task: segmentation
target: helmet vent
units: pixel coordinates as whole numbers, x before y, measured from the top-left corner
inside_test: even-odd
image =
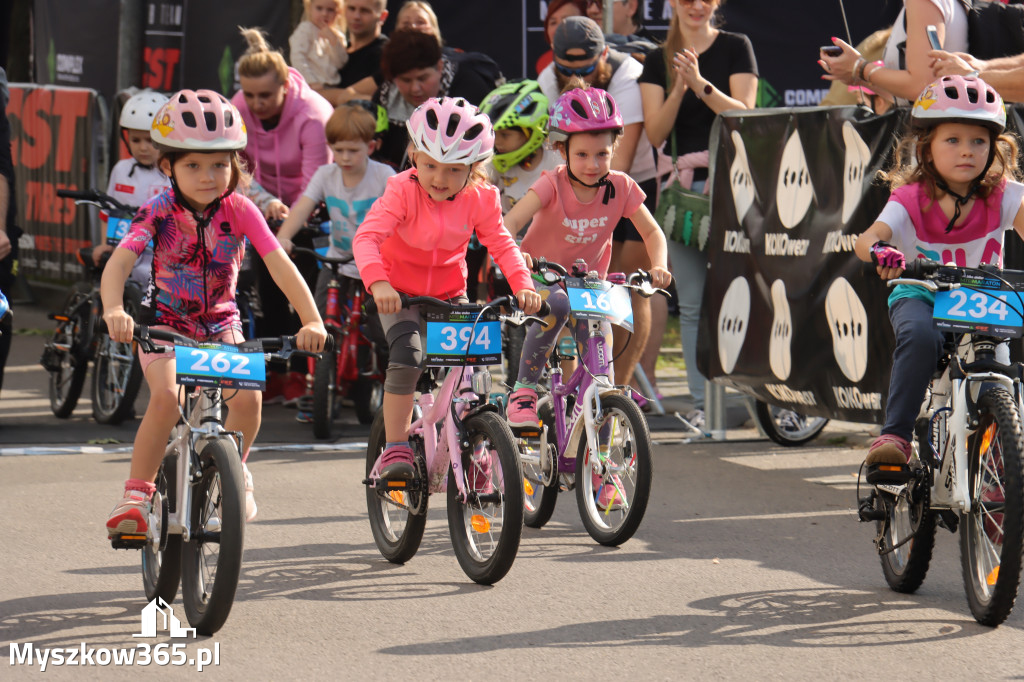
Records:
[[[484,126],[478,123],[474,125],[467,130],[463,136],[465,140],[473,140],[477,138],[484,130]]]
[[[233,125],[233,113],[229,110],[224,111],[225,121],[225,127],[230,129]]]
[[[969,87],[966,89],[967,97],[970,102],[974,104],[978,103],[979,99],[978,89]]]
[[[212,101],[208,96],[202,95],[197,95],[197,99],[201,102],[205,104],[208,104],[212,102]]]
[[[428,126],[432,130],[437,130],[439,126],[439,122],[436,113],[433,109],[429,108],[425,111]]]
[[[216,115],[212,112],[206,111],[208,112],[204,112],[204,119],[206,126],[207,130],[211,131],[216,130],[217,124]]]
[[[986,90],[986,102],[991,104],[995,102],[995,95],[993,91],[991,90]]]
[[[570,100],[570,106],[573,111],[579,116],[584,119],[589,119],[590,117],[588,113],[581,103],[575,99]]]
[[[615,109],[615,104],[611,97],[606,94],[605,97],[605,103],[606,109],[608,113],[608,118],[613,118],[616,112]]]
[[[452,113],[449,118],[446,129],[446,136],[450,137],[455,134],[461,121],[461,115]]]
[[[951,100],[959,100],[959,94],[956,88],[952,86],[948,86],[944,88],[946,96]]]
[[[192,128],[197,128],[196,118],[192,112],[186,111],[181,112],[181,118],[183,122],[187,127]]]

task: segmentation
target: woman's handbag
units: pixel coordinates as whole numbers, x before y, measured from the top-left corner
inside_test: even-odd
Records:
[[[672,134],[672,150],[673,170],[659,196],[654,216],[655,220],[662,228],[668,239],[706,251],[711,222],[710,196],[683,187],[676,150],[675,130]]]

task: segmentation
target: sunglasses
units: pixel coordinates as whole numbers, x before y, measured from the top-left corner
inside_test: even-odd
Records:
[[[587,66],[578,68],[572,68],[564,66],[556,62],[554,64],[558,72],[568,77],[576,76],[581,77],[587,76],[595,70],[600,60],[596,60]]]

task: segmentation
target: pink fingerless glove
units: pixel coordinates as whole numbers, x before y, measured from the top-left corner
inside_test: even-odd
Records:
[[[870,250],[872,260],[875,265],[886,268],[899,269],[906,269],[906,259],[903,253],[888,243],[880,240],[873,245]]]

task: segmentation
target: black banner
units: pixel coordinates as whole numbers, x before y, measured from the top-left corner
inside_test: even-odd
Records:
[[[700,369],[705,375],[765,401],[811,415],[861,422],[883,422],[894,339],[886,303],[889,291],[870,265],[862,263],[853,253],[854,240],[875,221],[889,197],[889,189],[874,179],[876,171],[889,163],[894,142],[905,128],[905,109],[879,117],[854,107],[822,107],[729,114],[721,117],[715,133],[711,233],[708,252],[710,265],[703,299],[698,352]],[[1006,265],[1020,268],[1021,240],[1007,234]],[[1010,130],[1021,131],[1019,111],[1009,111]]]
[[[121,3],[117,0],[92,0],[88,2],[63,2],[59,0],[33,0],[33,48],[36,83],[90,88],[111,96],[117,88],[118,19]]]

